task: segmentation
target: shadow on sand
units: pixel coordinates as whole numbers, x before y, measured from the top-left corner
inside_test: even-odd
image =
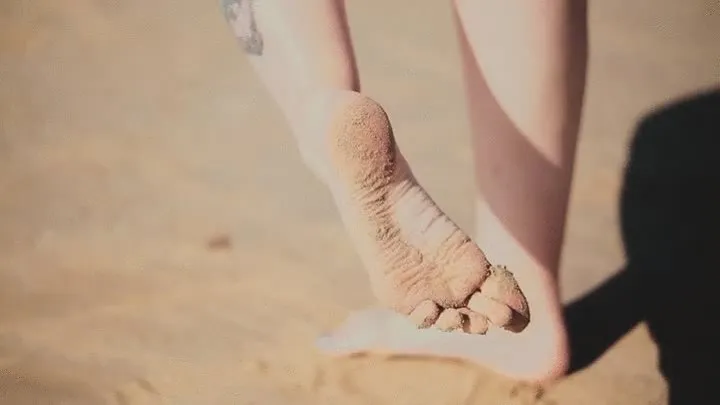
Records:
[[[641,121],[631,144],[621,199],[621,227],[627,260],[625,269],[589,294],[569,305],[566,310],[572,349],[571,371],[577,371],[589,365],[639,322],[646,321],[659,350],[659,367],[668,384],[670,405],[704,403],[715,396],[718,359],[716,345],[720,345],[720,332],[713,320],[720,320],[720,293],[717,281],[720,274],[720,88],[674,103],[651,113]]]

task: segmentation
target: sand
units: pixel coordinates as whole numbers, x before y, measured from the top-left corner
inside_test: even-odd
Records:
[[[78,0],[72,4],[10,0],[0,5],[0,362],[0,404],[490,404],[664,404],[667,388],[657,369],[657,350],[644,324],[635,328],[592,366],[547,389],[509,382],[480,368],[449,361],[387,356],[328,359],[313,348],[316,337],[341,322],[351,311],[373,304],[366,274],[345,233],[326,189],[306,170],[277,111],[248,66],[215,3],[187,1],[123,2]],[[628,143],[639,120],[651,109],[674,98],[717,83],[717,6],[712,2],[637,1],[631,4],[615,0],[592,3],[590,84],[562,276],[566,300],[578,298],[624,265],[617,209]],[[449,9],[443,2],[422,1],[405,8],[396,3],[368,0],[347,2],[365,90],[385,106],[391,116],[398,141],[415,172],[439,205],[467,230],[472,223],[471,157],[457,54]]]

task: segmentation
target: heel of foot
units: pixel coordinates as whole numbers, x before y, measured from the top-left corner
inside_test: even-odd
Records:
[[[390,123],[387,114],[380,104],[370,98],[357,93],[347,92],[338,96],[333,118],[327,136],[328,147],[330,155],[339,175],[360,187],[369,188],[376,188],[380,185],[389,182],[396,168],[396,147]]]

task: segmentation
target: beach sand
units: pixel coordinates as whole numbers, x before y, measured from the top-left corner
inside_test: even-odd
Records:
[[[514,383],[481,368],[451,361],[371,356],[333,360],[316,351],[314,339],[340,323],[351,312],[373,304],[366,276],[343,230],[328,192],[306,171],[278,111],[251,70],[214,2],[77,0],[73,3],[6,0],[0,7],[0,404],[75,404],[333,404],[493,404],[663,404],[667,387],[657,368],[657,350],[644,323],[637,326],[590,367],[546,389]],[[577,299],[623,267],[625,260],[618,222],[618,202],[629,141],[638,122],[652,108],[720,82],[717,51],[720,10],[716,1],[607,0],[590,5],[591,51],[588,93],[562,273],[564,299]],[[440,206],[466,230],[472,225],[471,153],[459,62],[449,5],[445,2],[357,0],[347,2],[364,91],[387,107],[399,143],[419,178]]]

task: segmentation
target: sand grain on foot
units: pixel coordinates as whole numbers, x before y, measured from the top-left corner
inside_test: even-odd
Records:
[[[522,312],[528,307],[510,272],[494,272],[483,253],[460,228],[441,211],[417,181],[397,146],[387,113],[378,103],[369,98],[354,92],[340,92],[335,103],[337,109],[328,133],[329,152],[337,175],[329,184],[346,227],[368,271],[372,289],[383,304],[408,316],[420,327],[427,327],[439,320],[441,330],[487,331],[489,317],[492,322],[508,322],[506,302]],[[481,308],[486,312],[478,313],[465,305],[474,293],[478,300],[497,302],[496,306],[486,305]],[[497,274],[486,288],[495,295],[484,294],[482,285],[491,274]]]

